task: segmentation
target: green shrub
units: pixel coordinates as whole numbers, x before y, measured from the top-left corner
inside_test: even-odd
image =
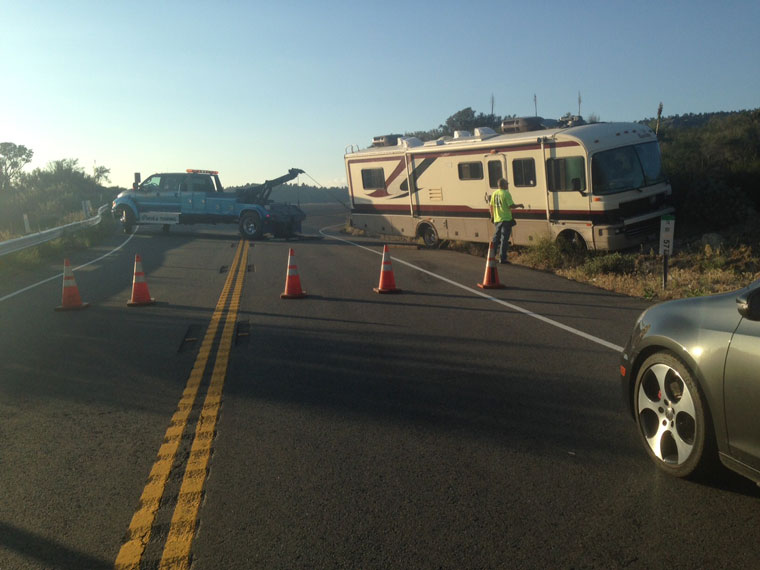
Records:
[[[544,269],[560,269],[566,267],[566,257],[563,253],[561,245],[555,241],[547,237],[542,237],[533,245],[528,247],[526,257],[529,264]]]
[[[618,252],[604,254],[598,255],[590,254],[582,265],[581,269],[586,276],[592,276],[602,274],[614,274],[623,275],[633,273],[636,269],[636,256],[631,254],[623,254]]]

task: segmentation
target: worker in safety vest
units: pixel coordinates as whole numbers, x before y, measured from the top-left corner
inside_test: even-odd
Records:
[[[524,204],[515,204],[508,190],[508,183],[506,179],[502,178],[498,182],[498,189],[491,195],[489,208],[491,219],[495,226],[495,232],[492,241],[495,250],[498,250],[499,258],[499,263],[508,263],[507,259],[508,241],[511,235],[512,228],[516,223],[513,218],[512,210],[516,208],[524,208]]]

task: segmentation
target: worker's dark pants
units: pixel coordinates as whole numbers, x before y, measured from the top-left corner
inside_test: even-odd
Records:
[[[512,221],[495,222],[495,233],[492,240],[494,247],[494,249],[498,251],[499,260],[503,262],[507,260],[507,254],[513,223]]]

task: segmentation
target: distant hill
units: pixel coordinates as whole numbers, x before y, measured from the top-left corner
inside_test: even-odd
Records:
[[[334,203],[341,204],[348,207],[349,203],[348,187],[318,187],[305,184],[284,184],[273,189],[270,197],[273,201],[293,204],[326,203]],[[226,191],[233,191],[246,186],[255,185],[261,183],[250,183],[244,186],[233,186],[225,188]]]

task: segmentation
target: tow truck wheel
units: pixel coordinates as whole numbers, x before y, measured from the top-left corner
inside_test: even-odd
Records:
[[[124,206],[122,206],[117,210],[117,214],[116,218],[121,222],[124,233],[130,233],[134,224],[135,219],[134,215],[130,209]]]
[[[247,212],[241,217],[239,227],[240,232],[243,237],[249,239],[259,239],[262,235],[262,230],[260,216],[255,212]]]

